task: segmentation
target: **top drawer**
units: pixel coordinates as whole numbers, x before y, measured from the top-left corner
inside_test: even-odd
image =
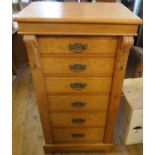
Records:
[[[38,40],[40,53],[114,53],[116,52],[117,42],[117,37],[38,37]]]

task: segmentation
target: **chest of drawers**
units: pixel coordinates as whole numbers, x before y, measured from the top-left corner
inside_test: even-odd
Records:
[[[19,33],[24,35],[24,41],[26,45],[32,74],[37,98],[40,115],[45,141],[44,149],[46,154],[56,151],[90,151],[101,150],[106,151],[113,147],[113,134],[116,116],[120,98],[124,74],[126,66],[129,50],[133,42],[133,37],[136,33],[141,20],[122,5],[118,3],[80,3],[34,2],[24,9],[15,19],[19,24]]]

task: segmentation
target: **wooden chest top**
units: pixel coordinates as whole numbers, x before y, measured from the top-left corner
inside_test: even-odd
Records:
[[[53,35],[82,35],[101,36],[105,35],[114,36],[123,36],[127,35],[130,36],[137,35],[137,31],[138,25],[142,23],[142,20],[128,9],[120,3],[74,3],[66,2],[68,3],[54,2],[32,2],[17,15],[14,20],[18,22],[19,26],[19,32],[20,34]]]
[[[113,23],[132,24],[139,24],[141,23],[141,19],[135,15],[128,9],[121,4],[119,3],[70,3],[48,2],[32,2],[31,4],[22,11],[19,14],[15,19],[20,22],[61,22],[88,23]]]

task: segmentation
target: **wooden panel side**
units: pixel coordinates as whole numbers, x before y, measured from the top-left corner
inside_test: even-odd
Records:
[[[110,100],[108,114],[107,118],[107,122],[105,134],[104,141],[106,143],[111,143],[113,140],[113,132],[114,130],[116,117],[119,105],[120,97],[121,95],[123,82],[125,70],[126,70],[126,66],[128,58],[129,50],[131,47],[133,43],[133,37],[129,37],[125,36],[127,37],[121,37],[119,41],[118,48],[116,56],[115,68],[112,85],[111,91],[111,95]]]
[[[24,41],[26,45],[27,49],[28,56],[31,69],[32,74],[35,87],[35,91],[36,93],[37,99],[40,115],[42,125],[43,129],[44,136],[45,138],[45,142],[49,144],[50,143],[52,143],[52,136],[51,131],[50,117],[48,111],[49,111],[47,101],[45,90],[45,85],[42,71],[41,66],[40,60],[40,56],[38,50],[38,46],[37,41],[34,35],[25,35],[24,37]]]

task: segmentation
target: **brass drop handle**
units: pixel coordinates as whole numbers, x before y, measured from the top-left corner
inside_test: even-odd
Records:
[[[83,64],[70,64],[69,67],[71,71],[75,72],[79,72],[83,71],[87,69],[87,65]]]
[[[85,48],[86,50],[88,46],[87,44],[79,43],[71,43],[69,44],[69,48],[70,48],[72,52],[77,53],[79,53],[84,52]]]
[[[85,136],[85,134],[83,133],[76,133],[72,134],[72,137],[75,138],[84,138]]]
[[[72,89],[79,90],[86,88],[87,84],[85,83],[71,83],[70,86]]]
[[[85,102],[79,101],[74,101],[76,102],[71,102],[71,106],[74,108],[81,108],[85,106],[87,104]]]
[[[79,125],[85,122],[85,119],[83,118],[72,118],[72,123],[78,125]]]

